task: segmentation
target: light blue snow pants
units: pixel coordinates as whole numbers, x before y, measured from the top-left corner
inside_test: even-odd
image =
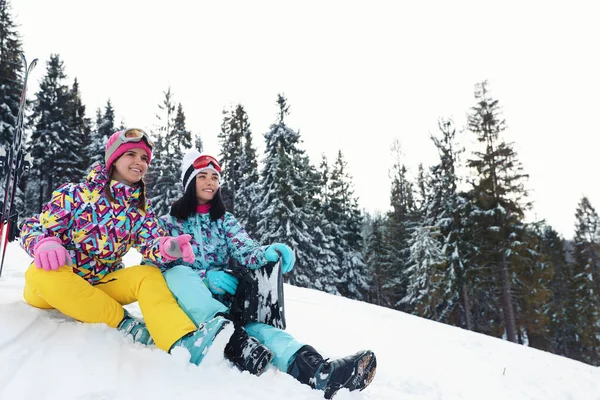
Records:
[[[227,313],[229,310],[224,304],[213,298],[212,294],[200,276],[192,269],[186,266],[176,266],[163,273],[163,275],[169,288],[184,312],[198,325],[211,319],[219,312]],[[254,337],[273,352],[274,356],[272,362],[280,371],[287,372],[295,354],[303,345],[285,331],[262,323],[254,322],[248,324],[244,327],[248,334]]]

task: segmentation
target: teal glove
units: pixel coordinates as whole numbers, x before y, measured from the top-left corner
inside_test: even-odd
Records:
[[[210,291],[214,294],[223,294],[226,292],[234,296],[238,285],[238,279],[234,276],[224,271],[218,270],[209,270],[206,274],[204,281]]]
[[[281,255],[282,261],[282,273],[284,274],[292,270],[295,263],[295,255],[291,248],[285,244],[279,243],[275,243],[267,247],[265,251],[265,257],[268,261],[273,262],[277,262]]]

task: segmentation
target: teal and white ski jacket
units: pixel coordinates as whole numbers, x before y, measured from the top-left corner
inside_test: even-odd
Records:
[[[158,265],[163,272],[177,265],[184,265],[192,267],[202,278],[208,269],[224,269],[228,268],[231,256],[243,266],[250,268],[262,267],[268,263],[264,255],[267,246],[262,246],[248,236],[246,231],[231,213],[227,212],[217,221],[211,221],[209,213],[197,213],[185,220],[180,220],[168,215],[159,219],[161,225],[168,235],[177,236],[183,234],[192,235],[191,244],[195,254],[194,264],[186,263],[180,260],[161,265]],[[152,263],[149,259],[144,261]]]

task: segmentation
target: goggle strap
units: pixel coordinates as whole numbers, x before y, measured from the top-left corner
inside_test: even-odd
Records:
[[[108,159],[108,156],[113,154],[118,148],[119,146],[123,144],[123,143],[119,137],[106,151],[105,154],[106,154],[105,159]]]
[[[125,138],[128,140],[124,140],[120,137],[106,150],[105,155],[105,160],[107,160],[107,156],[112,154],[122,145],[126,143],[136,143],[141,141],[144,140],[149,147],[152,148],[152,145],[149,144],[148,141],[145,136],[138,136],[140,137],[135,137]]]

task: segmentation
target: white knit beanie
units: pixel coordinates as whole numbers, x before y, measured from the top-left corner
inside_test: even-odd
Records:
[[[194,148],[184,155],[182,162],[181,169],[181,180],[183,185],[184,193],[186,192],[189,185],[198,174],[203,171],[211,170],[217,173],[220,181],[221,181],[221,176],[219,172],[211,165],[201,169],[194,169],[193,162],[199,157],[203,155],[210,155],[206,153],[201,153]]]

